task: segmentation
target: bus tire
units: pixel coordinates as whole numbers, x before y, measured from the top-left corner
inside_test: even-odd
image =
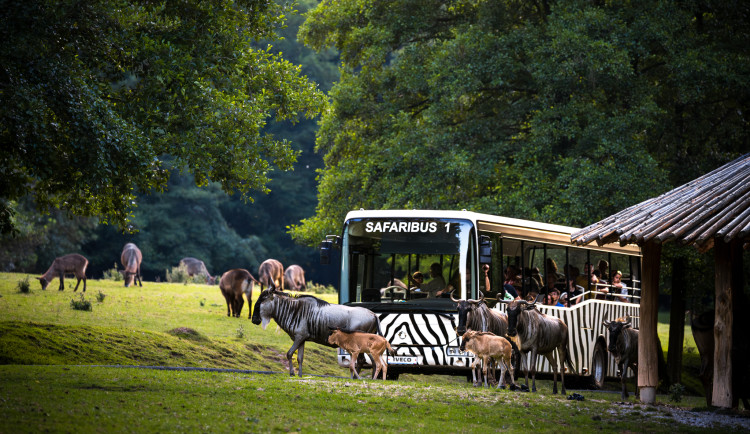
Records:
[[[593,388],[598,389],[603,389],[605,380],[608,367],[608,357],[606,347],[602,342],[598,342],[595,347],[592,357],[591,383]]]
[[[388,380],[397,381],[399,378],[400,373],[399,372],[395,372],[389,371],[386,374],[386,379]]]

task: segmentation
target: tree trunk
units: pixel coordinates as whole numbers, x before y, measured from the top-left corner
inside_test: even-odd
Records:
[[[683,351],[685,320],[685,307],[686,277],[686,259],[682,257],[678,257],[673,260],[672,273],[672,288],[668,350],[667,362],[668,370],[668,378],[670,385],[673,384],[681,383],[682,357]]]
[[[657,324],[658,320],[658,289],[661,253],[661,244],[650,241],[643,246],[643,286],[640,312],[641,316],[639,336],[638,367],[638,386],[640,390],[641,401],[648,404],[654,404],[658,382],[658,354],[655,350],[658,346]]]
[[[714,340],[715,341],[714,354],[714,371],[712,402],[713,406],[730,409],[733,403],[732,384],[732,333],[733,329],[732,276],[731,246],[717,238],[714,245],[715,255],[715,293],[716,297],[715,305]]]

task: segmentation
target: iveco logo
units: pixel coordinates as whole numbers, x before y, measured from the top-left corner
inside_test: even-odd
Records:
[[[407,336],[406,333],[402,330],[403,331],[399,331],[398,335],[397,335],[399,339],[404,340],[408,337]]]

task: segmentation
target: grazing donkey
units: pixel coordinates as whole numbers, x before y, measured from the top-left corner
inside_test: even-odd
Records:
[[[374,365],[372,379],[377,379],[378,374],[382,369],[382,379],[385,380],[387,373],[387,358],[383,358],[383,353],[387,351],[390,356],[396,356],[394,351],[385,337],[370,333],[343,331],[339,328],[333,328],[328,339],[328,343],[339,347],[350,353],[351,357],[349,366],[352,379],[361,379],[355,367],[360,354],[363,353],[371,353]]]
[[[74,292],[78,289],[81,280],[83,280],[83,292],[86,292],[86,269],[89,262],[85,257],[79,254],[69,254],[55,259],[50,267],[42,276],[38,278],[41,284],[42,290],[46,290],[50,282],[56,277],[60,279],[59,288],[60,292],[64,290],[64,275],[67,273],[73,273],[77,279],[77,283]]]
[[[204,262],[198,259],[190,257],[186,257],[181,259],[179,263],[179,267],[184,269],[191,278],[196,275],[205,276],[206,280],[206,284],[213,285],[215,282],[216,276],[211,276],[206,267]]]
[[[278,260],[272,259],[268,259],[260,264],[258,271],[258,279],[261,283],[261,291],[264,291],[264,285],[268,288],[276,289],[280,291],[283,290],[284,284],[284,267]]]
[[[306,283],[304,271],[302,267],[298,265],[290,265],[286,270],[284,274],[285,282],[289,289],[295,291],[305,291],[306,287]]]
[[[142,254],[139,248],[134,243],[127,243],[124,247],[121,256],[121,262],[125,269],[123,272],[124,278],[124,286],[129,287],[135,280],[142,288],[142,284],[140,270],[142,259]]]

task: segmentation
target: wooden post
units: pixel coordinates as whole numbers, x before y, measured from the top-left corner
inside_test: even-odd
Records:
[[[687,263],[686,258],[681,256],[674,259],[672,265],[672,287],[668,349],[667,364],[669,384],[681,383],[682,358],[684,337],[685,317],[685,289],[687,285],[686,279]]]
[[[655,403],[656,391],[658,384],[658,355],[655,350],[658,346],[657,324],[658,320],[658,289],[661,253],[661,244],[649,240],[643,247],[643,284],[640,312],[640,326],[638,347],[638,386],[640,390],[640,398],[643,403],[651,404]]]
[[[714,334],[714,371],[712,399],[712,406],[731,409],[733,400],[732,389],[732,328],[733,324],[732,305],[732,264],[731,246],[719,239],[715,239],[714,249],[715,253],[715,311]]]

